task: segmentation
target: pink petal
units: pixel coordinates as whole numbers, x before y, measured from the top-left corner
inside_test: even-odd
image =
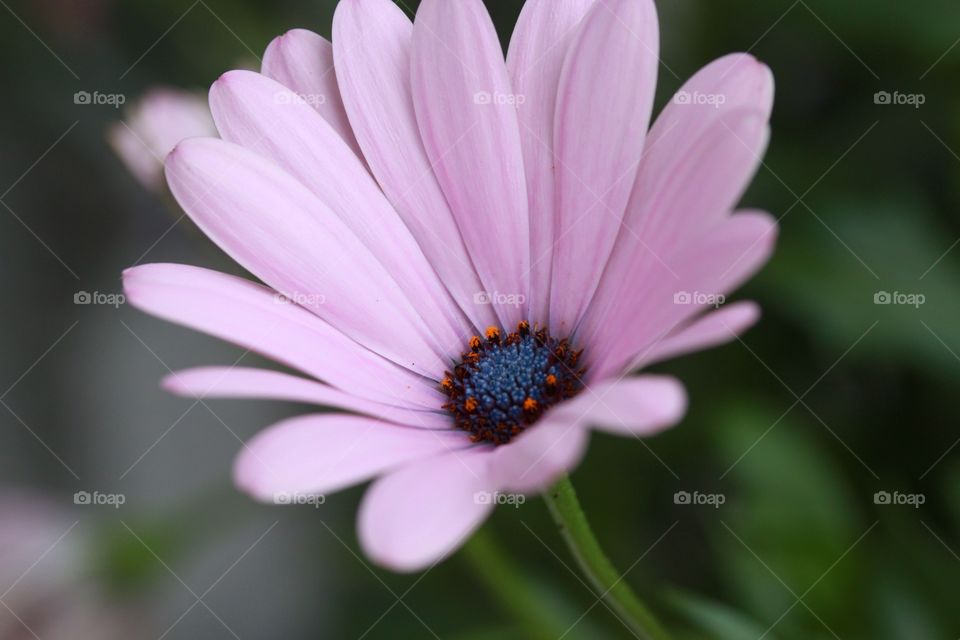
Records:
[[[302,29],[294,29],[272,40],[264,53],[261,70],[264,75],[275,80],[298,94],[327,121],[358,158],[363,158],[350,126],[337,83],[332,46],[326,39],[310,31]]]
[[[652,435],[678,422],[686,411],[686,394],[681,384],[672,378],[661,376],[643,376],[593,384],[575,398],[553,408],[538,423],[506,445],[498,447],[494,452],[491,470],[498,485],[507,490],[525,493],[546,491],[561,475],[572,470],[579,462],[586,450],[589,426],[620,435],[647,436]]]
[[[517,107],[526,178],[530,221],[531,259],[530,290],[531,322],[543,324],[547,323],[555,230],[554,194],[556,179],[554,148],[554,123],[561,69],[578,25],[595,0],[528,0],[524,5],[511,39],[507,59],[507,67],[515,93],[524,98]]]
[[[593,344],[611,326],[628,326],[638,318],[637,314],[652,298],[652,290],[667,284],[675,291],[694,290],[680,275],[690,258],[680,257],[705,231],[722,223],[745,189],[757,169],[768,135],[768,124],[761,111],[739,109],[716,119],[687,149],[682,161],[674,165],[668,180],[658,184],[645,184],[645,163],[628,207],[627,217],[602,281],[578,334],[583,344]],[[694,260],[699,263],[704,261],[697,255]],[[663,338],[662,334],[644,338]]]
[[[435,408],[444,403],[444,396],[423,378],[384,359],[361,346],[303,308],[281,299],[272,290],[244,279],[201,268],[169,264],[152,264],[127,269],[123,275],[124,292],[129,303],[142,310],[162,318],[218,337],[304,372],[346,392],[395,406]]]
[[[676,278],[665,275],[648,278],[644,286],[630,293],[626,302],[610,320],[630,329],[614,333],[608,332],[592,346],[590,378],[597,381],[622,370],[639,354],[674,331],[679,326],[712,305],[718,295],[727,296],[761,268],[772,254],[777,234],[777,223],[771,216],[762,212],[741,212],[717,223],[675,256]],[[676,295],[685,294],[704,294],[693,304],[677,300]]]
[[[716,60],[699,71],[681,88],[657,119],[648,137],[640,170],[624,219],[624,224],[581,331],[581,339],[590,341],[610,318],[612,306],[643,294],[643,281],[670,277],[677,285],[672,254],[678,244],[689,239],[689,230],[701,228],[707,221],[727,214],[748,184],[762,155],[773,98],[773,77],[768,68],[748,54],[732,54]],[[712,188],[707,190],[699,185],[702,178]]]
[[[639,165],[652,108],[658,67],[659,34],[656,10],[652,0],[603,0],[589,11],[570,47],[561,74],[555,126],[557,177],[557,222],[550,306],[550,324],[554,331],[566,336],[573,332],[594,293],[616,239]]]
[[[439,412],[406,409],[381,403],[360,397],[312,380],[276,371],[241,367],[199,367],[169,374],[163,381],[164,388],[178,395],[201,399],[212,398],[235,398],[280,400],[313,404],[366,414],[373,417],[412,427],[435,429],[449,429],[451,425],[450,417]]]
[[[340,138],[314,110],[286,88],[263,76],[249,71],[234,71],[223,75],[211,88],[210,99],[211,109],[223,139],[242,145],[270,159],[312,191],[363,243],[393,277],[410,299],[416,301],[419,313],[443,347],[446,358],[455,359],[462,351],[465,337],[475,333],[449,296],[411,234],[362,164]]]
[[[716,311],[709,312],[685,325],[679,327],[639,356],[629,368],[638,369],[655,363],[728,343],[747,330],[759,320],[761,312],[759,306],[753,302],[746,301],[731,304]]]
[[[359,416],[325,414],[301,416],[278,423],[257,434],[238,456],[234,468],[234,480],[238,487],[261,501],[276,501],[280,494],[296,494],[313,495],[338,491],[410,462],[470,445],[469,440],[459,433],[407,428]]]
[[[406,224],[451,294],[473,324],[481,329],[497,322],[491,306],[476,303],[476,295],[484,289],[473,266],[456,223],[434,173],[420,137],[410,87],[410,54],[413,26],[399,7],[390,0],[342,0],[337,7],[333,24],[336,70],[347,112],[371,170],[387,197]]]
[[[399,290],[391,276],[345,224],[301,184],[271,162],[241,147],[216,139],[194,139],[183,142],[168,157],[165,168],[173,194],[198,226],[234,259],[266,283],[308,309],[370,349],[399,364],[438,381],[447,365],[443,353],[409,299]]]
[[[491,471],[498,485],[506,490],[524,493],[538,493],[548,488],[562,475],[572,470],[579,462],[586,450],[589,432],[582,414],[562,405],[553,410],[527,431],[514,438],[510,443],[497,447],[492,456]]]
[[[675,379],[667,376],[645,375],[598,383],[586,389],[571,404],[577,406],[569,409],[582,412],[586,423],[595,428],[619,435],[651,436],[679,422],[685,413],[687,406],[687,395],[681,383]]]
[[[701,135],[720,118],[729,113],[746,108],[758,111],[766,121],[772,112],[774,92],[774,80],[770,69],[750,55],[737,53],[725,56],[710,63],[693,75],[674,96],[657,119],[648,137],[642,172],[644,186],[663,183],[677,164],[681,162]]]
[[[368,489],[360,508],[358,523],[360,543],[367,555],[380,565],[395,571],[410,572],[426,569],[456,550],[485,520],[493,508],[492,500],[483,499],[495,491],[487,469],[490,459],[490,450],[485,448],[449,453],[413,463],[379,479]]]
[[[529,282],[530,247],[526,188],[516,109],[500,45],[490,18],[480,0],[424,0],[419,7],[414,27],[411,74],[415,109],[424,145],[482,281],[494,300],[494,308],[503,326],[512,328],[525,316]]]

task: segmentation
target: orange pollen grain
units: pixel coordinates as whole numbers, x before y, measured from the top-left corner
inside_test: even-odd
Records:
[[[533,411],[537,409],[538,405],[537,401],[530,397],[528,397],[524,400],[523,407],[525,411]]]
[[[467,398],[464,404],[465,409],[469,412],[473,412],[478,407],[478,402],[475,398],[471,397]]]
[[[489,326],[486,330],[485,334],[488,340],[494,340],[500,337],[500,329],[494,326]]]
[[[480,338],[478,336],[474,336],[470,338],[469,344],[470,348],[474,350],[479,349],[482,343]]]
[[[546,384],[549,386],[555,386],[557,383],[557,379],[555,375],[551,374],[549,374],[546,378]]]

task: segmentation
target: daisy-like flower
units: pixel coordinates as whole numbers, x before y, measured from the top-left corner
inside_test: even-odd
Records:
[[[294,369],[298,374],[237,367],[199,368],[171,375],[164,384],[182,395],[281,399],[334,407],[342,410],[288,419],[261,432],[241,451],[234,470],[237,486],[262,501],[290,502],[374,479],[359,509],[359,539],[368,556],[393,570],[420,570],[454,550],[487,518],[502,492],[539,493],[580,462],[592,428],[631,438],[651,435],[676,423],[685,412],[686,394],[676,379],[631,373],[654,362],[728,341],[756,321],[759,309],[748,302],[713,308],[769,259],[777,228],[767,213],[734,210],[766,147],[773,89],[770,70],[745,53],[720,58],[693,75],[650,127],[658,66],[658,24],[653,0],[528,0],[505,56],[481,0],[424,0],[413,23],[391,0],[342,0],[334,16],[332,44],[307,31],[293,30],[269,44],[261,73],[231,71],[210,89],[210,106],[221,137],[182,141],[166,161],[167,180],[179,203],[211,239],[264,284],[189,266],[153,264],[129,269],[124,276],[127,300],[145,311],[231,341]]]
[[[164,87],[156,87],[149,90],[127,110],[123,121],[112,124],[107,131],[107,141],[134,177],[146,188],[152,191],[161,191],[163,187],[163,163],[167,155],[181,141],[187,138],[216,135],[216,130],[208,108],[202,97],[186,91]]]

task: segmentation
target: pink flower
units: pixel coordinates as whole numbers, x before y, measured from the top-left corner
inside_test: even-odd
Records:
[[[300,417],[272,426],[253,439],[235,462],[236,484],[262,501],[294,502],[376,478],[359,509],[359,537],[368,556],[394,570],[419,570],[453,551],[483,522],[504,493],[538,493],[579,463],[591,428],[627,437],[649,436],[678,422],[686,409],[686,393],[674,378],[627,374],[657,361],[728,341],[756,321],[759,311],[751,302],[712,309],[768,260],[777,226],[765,212],[733,212],[766,147],[773,89],[770,70],[747,54],[726,56],[695,73],[648,131],[658,68],[658,26],[653,0],[528,0],[505,58],[481,0],[424,0],[413,24],[390,0],[342,0],[333,21],[333,45],[306,30],[291,31],[269,45],[261,74],[233,70],[211,88],[210,105],[222,139],[185,140],[165,163],[171,190],[198,226],[265,285],[195,267],[151,264],[125,272],[127,299],[146,311],[265,354],[307,376],[238,367],[200,368],[171,375],[165,386],[182,395],[286,399],[347,410]]]
[[[73,513],[44,494],[9,486],[0,486],[0,582],[4,589],[0,614],[0,638],[70,638],[76,640],[117,640],[134,638],[143,625],[141,613],[131,600],[122,606],[112,601],[106,590],[97,582],[91,558],[95,557],[94,544]]]
[[[115,123],[108,128],[107,137],[111,146],[137,180],[148,189],[159,192],[163,186],[163,162],[169,152],[182,140],[193,137],[217,135],[208,108],[201,97],[185,91],[158,87],[147,92],[126,112],[124,121]]]

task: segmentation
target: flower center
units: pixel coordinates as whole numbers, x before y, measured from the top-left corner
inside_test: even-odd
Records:
[[[470,433],[473,442],[485,441],[498,445],[505,444],[535,422],[550,407],[579,393],[583,386],[581,379],[584,372],[578,365],[581,352],[572,348],[567,339],[556,339],[544,329],[532,329],[528,322],[522,321],[516,331],[506,335],[497,327],[487,328],[484,339],[478,336],[471,337],[468,351],[464,352],[452,373],[448,372],[441,383],[441,390],[451,399],[444,406],[453,416],[457,427]]]

